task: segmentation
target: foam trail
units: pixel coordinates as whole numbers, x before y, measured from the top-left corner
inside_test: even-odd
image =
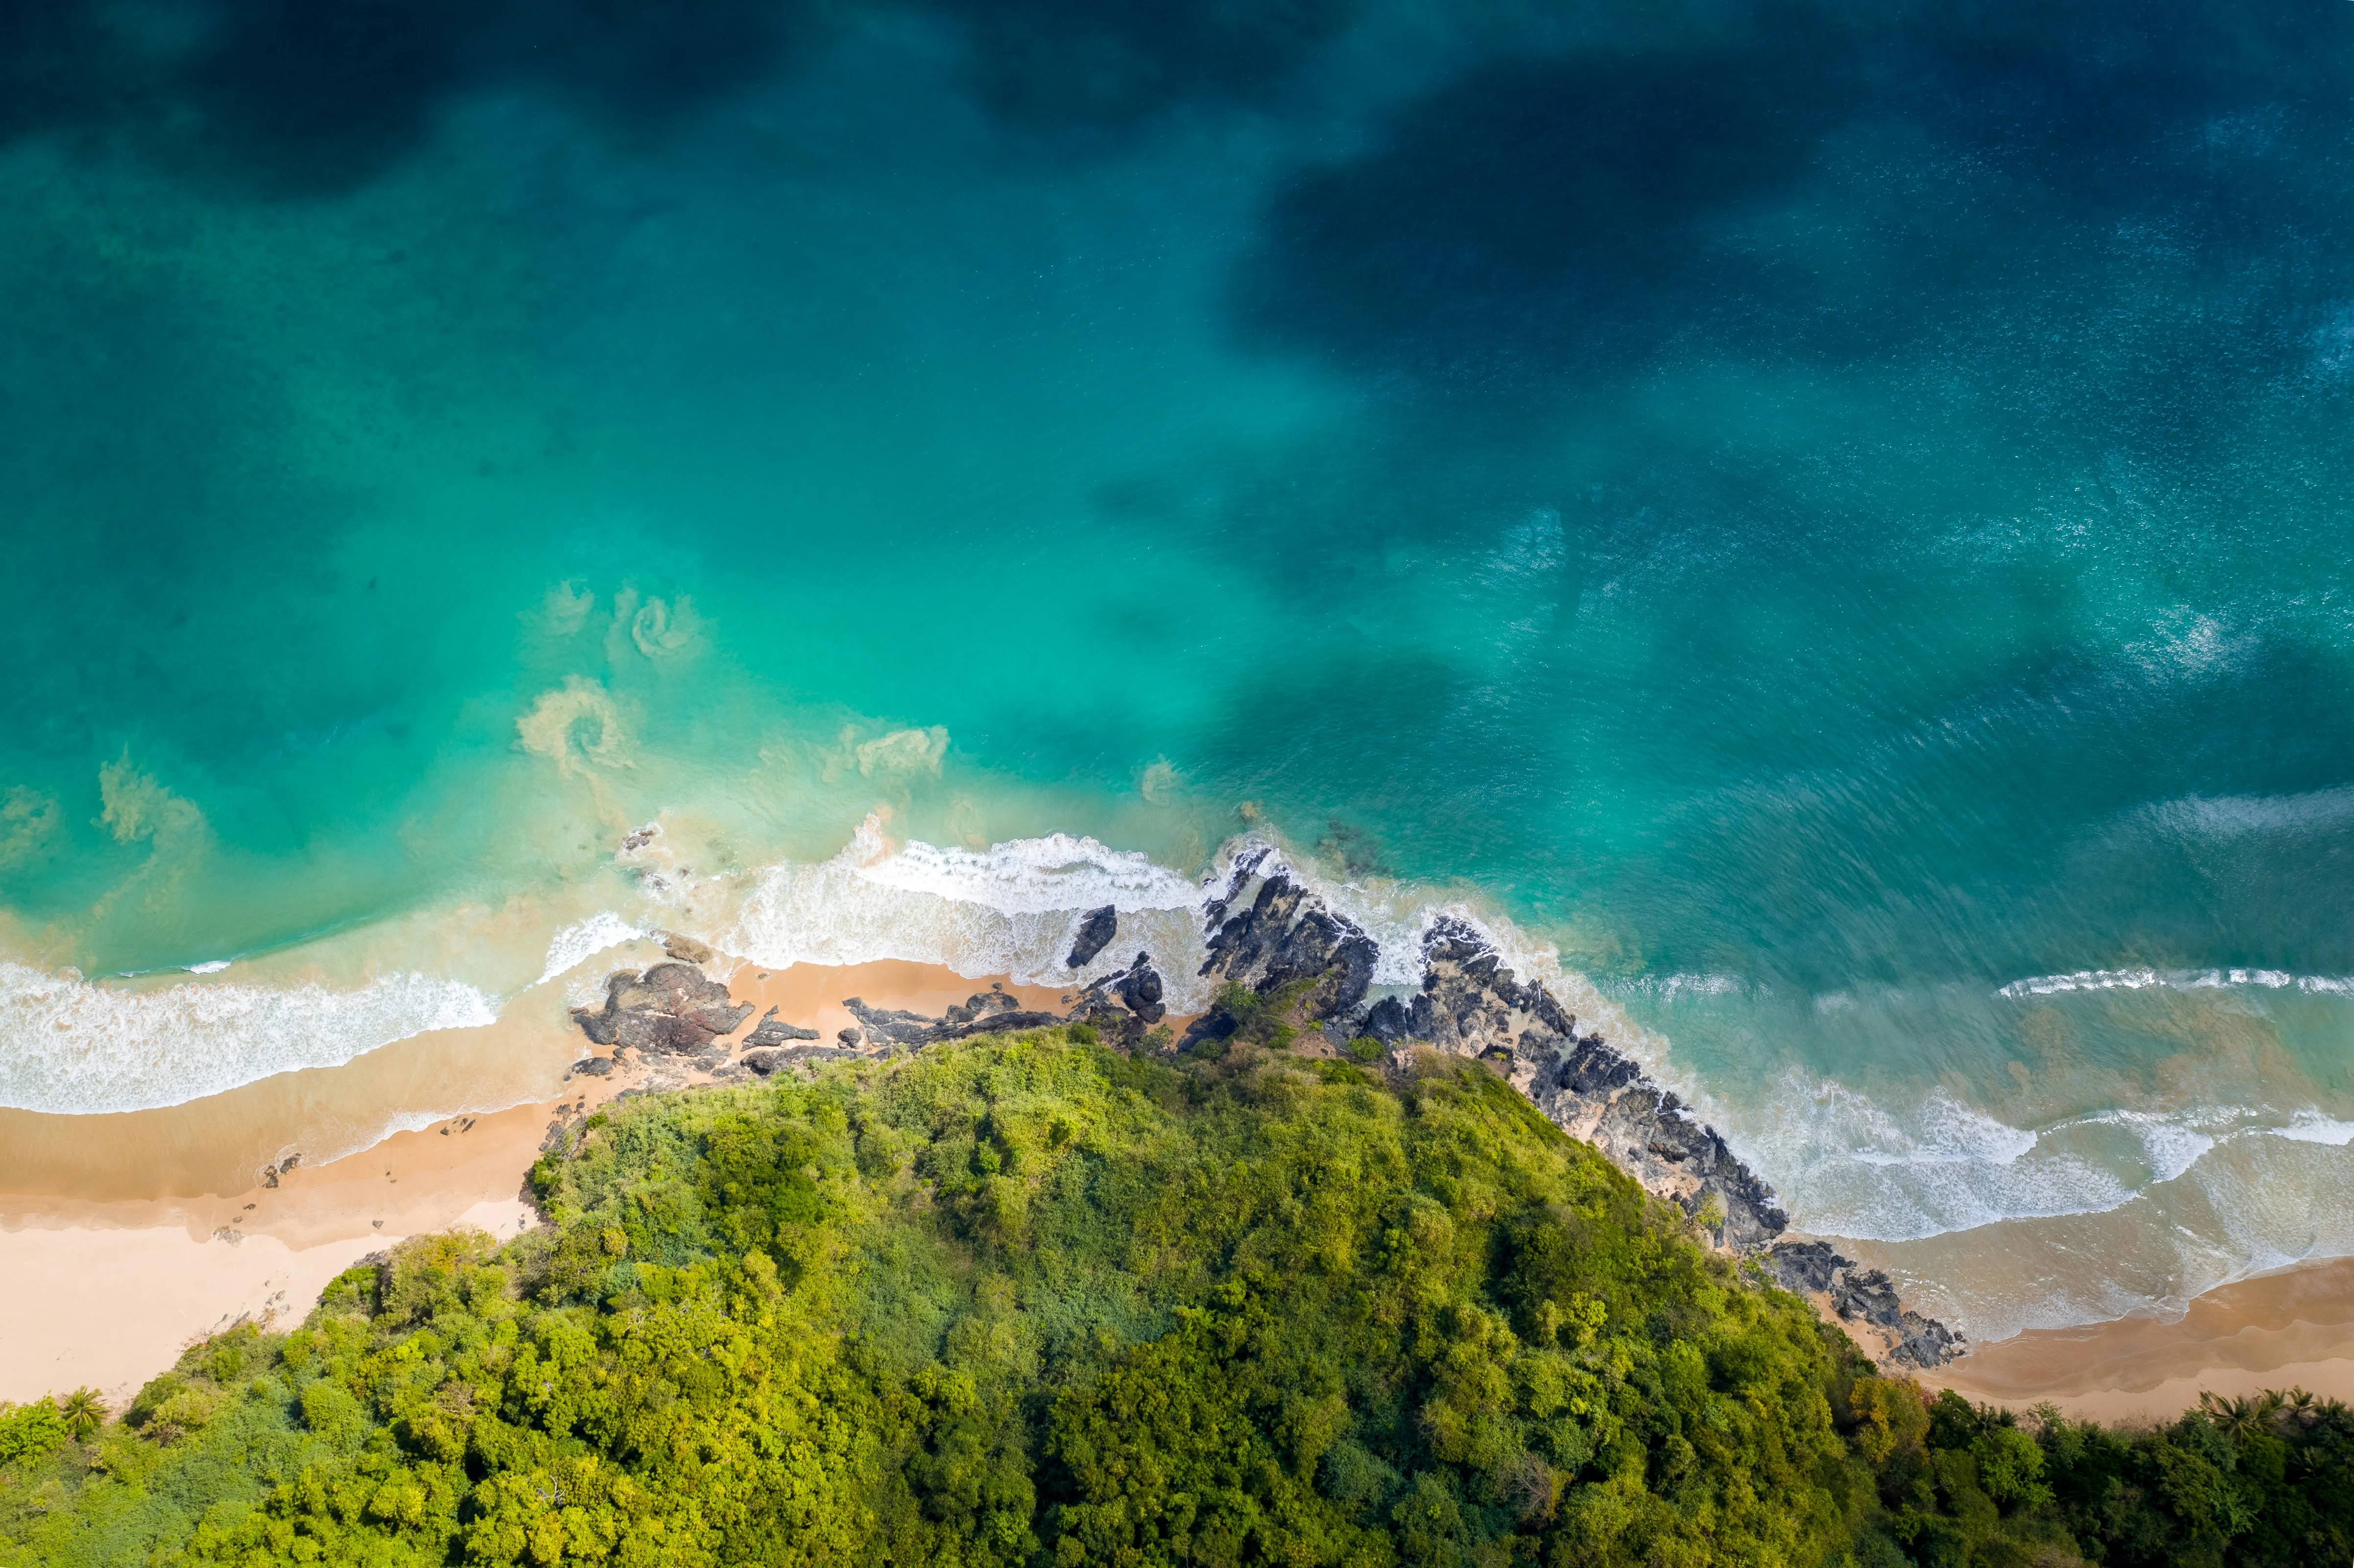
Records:
[[[2273,1136],[2296,1142],[2344,1148],[2354,1142],[2354,1123],[2331,1118],[2309,1112],[2302,1114],[2288,1127],[2268,1129]]]
[[[647,935],[614,912],[603,911],[559,930],[550,942],[544,970],[535,985],[556,980],[599,952]]]
[[[2308,994],[2354,996],[2354,977],[2301,976],[2276,970],[2241,968],[2161,971],[2147,967],[2032,977],[2008,983],[1994,994],[2010,1000],[2070,992],[2162,988],[2184,991],[2243,989],[2294,990]]]
[[[493,999],[471,985],[410,973],[382,978],[352,991],[334,991],[313,983],[281,989],[230,983],[182,983],[152,990],[117,990],[0,961],[0,1106],[46,1112],[88,1114],[146,1109],[179,1104],[289,1070],[337,1065],[393,1042],[429,1031],[487,1025],[496,1019]]]

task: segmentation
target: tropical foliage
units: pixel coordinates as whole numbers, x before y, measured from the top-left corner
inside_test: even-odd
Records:
[[[85,1400],[0,1413],[0,1563],[896,1564],[1702,1565],[2313,1563],[2354,1557],[2354,1421],[2342,1407],[2286,1399],[2201,1408],[2163,1432],[2121,1434],[2051,1416],[2025,1423],[1882,1376],[1799,1301],[1748,1277],[1481,1067],[1440,1060],[1395,1083],[1349,1061],[1300,1061],[1239,1029],[1220,1058],[1162,1066],[1060,1034],[975,1042],[795,1082],[624,1102],[534,1173],[550,1224],[501,1248],[470,1234],[419,1239],[345,1275],[291,1334],[242,1327],[201,1344],[103,1427]]]

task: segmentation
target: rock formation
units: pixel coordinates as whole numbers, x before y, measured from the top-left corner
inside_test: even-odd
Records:
[[[652,966],[642,974],[624,970],[608,977],[604,1008],[599,1012],[575,1008],[571,1016],[594,1044],[654,1054],[694,1054],[702,1052],[718,1037],[730,1033],[753,1012],[752,1003],[733,1003],[726,985],[710,980],[694,964],[674,960]]]
[[[791,1025],[777,1019],[778,1007],[771,1006],[744,1041],[747,1047],[766,1047],[785,1045],[794,1042],[817,1040],[821,1037],[818,1031]]]
[[[1115,906],[1108,905],[1088,912],[1084,917],[1075,936],[1074,944],[1066,959],[1066,967],[1073,970],[1080,969],[1094,959],[1113,939],[1117,933],[1117,911]]]

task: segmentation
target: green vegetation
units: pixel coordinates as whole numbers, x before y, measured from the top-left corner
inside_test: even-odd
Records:
[[[0,1563],[996,1564],[1800,1565],[2318,1563],[2354,1557],[2354,1421],[2343,1408],[2287,1401],[2204,1408],[2161,1433],[2122,1434],[2052,1418],[2025,1424],[1876,1375],[1842,1335],[1696,1243],[1689,1226],[1477,1065],[1436,1061],[1397,1086],[1352,1063],[1273,1053],[1240,1033],[1220,1059],[1164,1067],[1058,1034],[976,1042],[796,1082],[623,1102],[534,1174],[553,1223],[503,1247],[467,1234],[418,1240],[343,1276],[293,1333],[237,1329],[192,1351],[115,1422],[74,1436],[71,1401],[0,1414]]]

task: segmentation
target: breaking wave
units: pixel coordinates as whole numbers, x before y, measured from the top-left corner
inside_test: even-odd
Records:
[[[386,977],[351,991],[332,991],[313,983],[278,988],[228,982],[186,981],[148,989],[118,989],[0,961],[0,1106],[46,1112],[83,1114],[147,1109],[186,1102],[285,1071],[337,1065],[392,1042],[432,1031],[488,1025],[497,1017],[493,998],[466,983],[408,973]]]

